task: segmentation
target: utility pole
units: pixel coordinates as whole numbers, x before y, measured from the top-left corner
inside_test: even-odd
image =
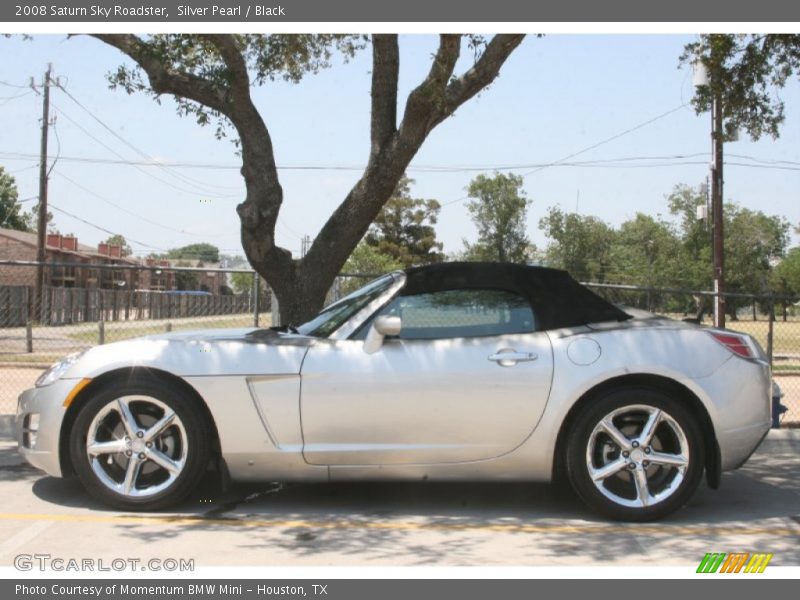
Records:
[[[46,257],[47,211],[47,199],[48,181],[47,160],[50,102],[50,91],[52,64],[49,64],[43,80],[43,104],[39,183],[39,197],[37,235],[37,273],[35,285],[34,312],[40,321],[43,321],[44,311],[43,293],[44,289],[44,264]]]
[[[724,140],[722,95],[720,90],[716,89],[713,93],[711,114],[712,118],[712,166],[711,170],[712,216],[712,240],[714,295],[714,326],[718,328],[725,328],[726,314],[725,305],[724,240],[723,193],[723,146]]]
[[[712,148],[711,177],[711,209],[713,278],[714,294],[714,327],[725,328],[725,308],[724,243],[723,188],[723,147],[725,135],[724,129],[722,91],[719,82],[715,80],[718,76],[719,65],[710,69],[699,58],[694,64],[693,80],[695,87],[708,86],[712,95],[711,116],[711,134]]]
[[[311,239],[309,235],[304,235],[301,240],[301,258],[305,257],[311,245]]]

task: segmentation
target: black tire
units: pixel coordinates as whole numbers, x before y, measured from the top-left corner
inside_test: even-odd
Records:
[[[70,435],[69,445],[72,464],[81,482],[89,494],[106,504],[118,509],[136,511],[151,511],[164,509],[180,502],[199,484],[209,463],[212,441],[209,424],[205,415],[196,402],[177,386],[163,381],[139,377],[111,382],[99,389],[81,406]],[[146,479],[141,490],[147,495],[126,495],[110,488],[94,470],[87,449],[87,437],[93,422],[98,415],[118,399],[127,396],[154,399],[173,411],[183,429],[175,431],[177,426],[172,425],[151,444],[163,444],[164,455],[168,454],[170,436],[176,440],[171,442],[173,453],[178,445],[186,449],[181,457],[182,467],[170,483],[170,473],[153,462],[148,466],[148,458],[142,461],[141,471],[137,471],[137,477],[150,478],[150,487]],[[158,419],[158,412],[151,416],[146,413],[152,405],[155,412],[159,407],[154,404],[148,405],[146,400],[134,401],[132,405],[136,420],[143,429]],[[103,470],[113,475],[112,469],[125,471],[126,455],[117,452],[101,455],[108,458]],[[150,494],[147,489],[156,490],[156,483],[162,484],[165,488]],[[110,426],[104,426],[97,430],[110,432]],[[113,436],[114,442],[119,436],[118,430]],[[119,415],[120,423],[117,430],[124,426]]]
[[[639,522],[660,519],[681,507],[690,499],[700,482],[705,464],[705,448],[701,429],[692,415],[680,400],[658,390],[643,388],[623,388],[608,392],[588,402],[578,415],[568,435],[566,450],[567,475],[572,487],[584,503],[597,512],[612,519]],[[601,430],[592,438],[593,433],[605,417],[619,411],[612,421],[631,443],[642,431],[648,413],[637,406],[661,410],[670,418],[662,420],[647,451],[683,456],[682,452],[673,453],[676,448],[688,447],[688,462],[681,472],[681,467],[659,464],[646,460],[650,454],[643,456],[644,448],[634,454],[635,448],[629,447],[627,457],[620,445],[612,441],[612,436]],[[626,463],[624,468],[594,483],[589,468],[597,469],[612,464]],[[648,479],[647,494],[637,496],[640,486],[636,484],[637,468]],[[647,497],[650,505],[628,506],[624,502],[635,502],[642,496]],[[657,501],[650,495],[651,481],[656,493]],[[676,425],[684,437],[675,430]]]

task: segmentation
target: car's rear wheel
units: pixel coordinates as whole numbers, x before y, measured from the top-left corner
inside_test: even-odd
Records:
[[[98,391],[80,409],[70,437],[70,455],[77,475],[88,492],[105,503],[124,510],[155,510],[165,508],[184,499],[199,482],[209,461],[210,439],[208,423],[194,401],[177,387],[159,382],[132,381],[119,385],[109,385]]]
[[[643,521],[658,519],[676,510],[687,502],[696,489],[701,479],[705,460],[702,433],[696,421],[681,402],[662,392],[649,389],[628,388],[611,391],[587,404],[577,418],[567,443],[567,469],[570,482],[578,495],[589,507],[609,517],[620,520]]]

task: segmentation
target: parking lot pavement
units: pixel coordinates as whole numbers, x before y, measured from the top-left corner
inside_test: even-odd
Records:
[[[308,484],[237,486],[222,495],[210,479],[177,512],[138,514],[109,511],[87,497],[75,480],[52,479],[23,464],[11,442],[0,443],[0,566],[11,565],[16,554],[47,553],[54,557],[110,559],[191,558],[197,566],[242,565],[443,565],[696,565],[706,552],[774,552],[773,565],[800,565],[800,430],[774,432],[744,468],[724,476],[719,492],[702,487],[687,507],[663,522],[643,525],[605,522],[591,514],[562,486],[523,484],[454,484],[410,483]]]

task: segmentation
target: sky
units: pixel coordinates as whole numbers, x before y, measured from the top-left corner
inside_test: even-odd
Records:
[[[509,165],[516,174],[526,174],[524,188],[532,202],[528,214],[528,235],[540,249],[548,243],[537,224],[551,206],[596,216],[615,226],[639,212],[669,218],[666,197],[677,184],[700,185],[708,175],[710,156],[710,115],[696,115],[688,104],[693,93],[691,71],[678,68],[678,55],[694,35],[584,35],[529,36],[508,60],[495,83],[434,130],[408,169],[414,197],[438,199],[443,205],[436,230],[446,252],[457,252],[477,235],[465,205],[466,186],[475,175]],[[178,118],[173,101],[110,89],[105,75],[125,61],[120,53],[98,41],[84,36],[37,35],[31,40],[0,38],[0,162],[17,180],[20,197],[30,209],[37,195],[42,98],[27,87],[32,76],[39,83],[49,62],[65,91],[54,87],[51,97],[55,126],[51,131],[49,155],[59,155],[50,178],[49,196],[58,230],[77,235],[81,243],[94,245],[112,232],[124,235],[139,255],[198,242],[211,242],[228,254],[242,254],[235,206],[245,195],[235,146],[228,140],[216,140],[213,127],[201,127],[190,118]],[[313,237],[359,176],[369,153],[370,51],[363,52],[345,65],[337,60],[332,68],[306,78],[298,85],[276,81],[253,91],[272,136],[285,198],[277,230],[278,243],[299,255],[302,235]],[[784,217],[795,226],[800,222],[800,84],[794,79],[781,93],[788,114],[779,139],[726,143],[725,200]],[[401,35],[400,114],[407,92],[425,76],[438,39],[430,35]],[[86,161],[74,158],[195,164],[202,168],[147,166]],[[536,167],[556,162],[601,161],[625,158],[638,160],[577,166]],[[456,72],[469,68],[472,58],[465,51]],[[730,162],[757,164],[758,168],[734,165]]]

